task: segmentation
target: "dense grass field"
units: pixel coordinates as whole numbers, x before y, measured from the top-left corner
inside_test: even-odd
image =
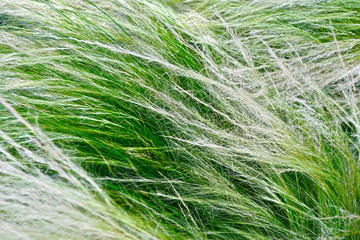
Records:
[[[84,0],[0,0],[0,240],[38,240],[193,239],[337,239],[360,240],[360,2],[355,0]]]

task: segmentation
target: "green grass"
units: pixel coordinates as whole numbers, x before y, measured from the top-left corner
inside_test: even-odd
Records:
[[[360,97],[360,19],[359,15],[360,5],[357,1],[295,1],[291,0],[251,1],[161,1],[15,0],[3,0],[0,5],[0,236],[8,239],[360,239],[360,112],[358,108]]]

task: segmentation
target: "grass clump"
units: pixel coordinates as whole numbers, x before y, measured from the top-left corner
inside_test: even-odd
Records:
[[[323,239],[359,239],[360,234],[359,95],[359,4],[355,1],[141,1],[66,1],[5,0],[0,5],[0,62],[1,141],[0,150],[2,183],[0,201],[4,203],[2,208],[4,235],[7,239]]]

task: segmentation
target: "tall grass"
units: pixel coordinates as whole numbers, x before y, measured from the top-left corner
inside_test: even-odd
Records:
[[[360,97],[360,4],[356,1],[295,1],[291,0],[251,1],[200,1],[110,0],[106,1],[70,0],[3,0],[0,4],[0,100],[0,134],[1,184],[0,191],[1,234],[6,239],[352,239],[360,239],[360,112],[358,108]]]

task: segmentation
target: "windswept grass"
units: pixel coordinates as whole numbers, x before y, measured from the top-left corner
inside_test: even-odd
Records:
[[[290,0],[252,1],[167,1],[117,0],[99,1],[77,0],[3,0],[0,4],[0,157],[0,191],[1,234],[7,239],[353,239],[360,239],[360,112],[358,108],[360,97],[360,4],[356,1],[294,1]]]

